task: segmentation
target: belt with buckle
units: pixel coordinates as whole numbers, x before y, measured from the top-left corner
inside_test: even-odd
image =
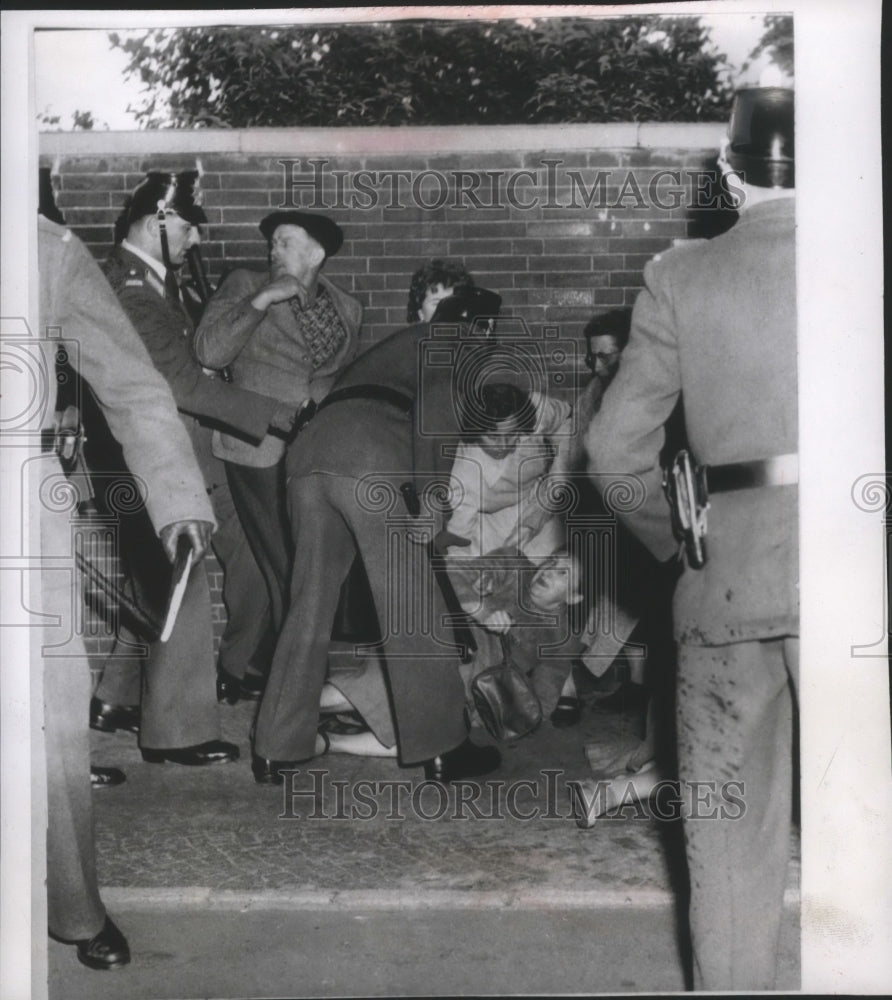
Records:
[[[756,488],[798,484],[798,454],[793,453],[777,456],[770,459],[706,467],[707,486],[709,494]]]

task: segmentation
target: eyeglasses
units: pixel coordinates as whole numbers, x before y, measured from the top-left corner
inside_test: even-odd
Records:
[[[612,359],[619,356],[622,353],[619,351],[607,352],[587,353],[585,356],[585,363],[589,368],[594,369],[596,362],[600,362],[603,366],[609,364]]]

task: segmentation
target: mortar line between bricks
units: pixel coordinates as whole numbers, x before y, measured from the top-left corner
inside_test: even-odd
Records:
[[[550,891],[546,892],[449,890],[333,890],[271,890],[256,892],[245,890],[219,890],[202,887],[163,888],[109,887],[102,890],[104,900],[112,910],[158,910],[205,911],[238,910],[244,912],[271,910],[293,910],[350,912],[360,910],[421,910],[425,909],[531,911],[593,909],[664,909],[674,905],[674,894],[668,889],[641,888],[622,890]],[[798,887],[789,887],[784,893],[784,907],[791,908],[800,906],[800,893]]]

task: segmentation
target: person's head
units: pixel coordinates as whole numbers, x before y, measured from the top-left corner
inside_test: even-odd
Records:
[[[583,600],[580,569],[577,561],[566,552],[562,551],[554,554],[539,564],[531,578],[528,591],[530,602],[536,607],[542,610],[554,608],[562,604],[576,604]]]
[[[407,309],[407,323],[429,322],[432,318],[439,302],[452,294],[456,289],[471,286],[473,282],[470,275],[461,263],[445,259],[433,259],[428,261],[413,274],[410,285]]]
[[[50,167],[39,167],[39,194],[38,213],[51,221],[64,226],[66,221],[56,202],[56,187],[53,172]]]
[[[266,216],[260,223],[260,230],[268,242],[271,277],[275,278],[286,273],[304,283],[316,276],[327,258],[336,254],[343,244],[344,236],[340,227],[331,219],[320,213],[300,211],[278,211]]]
[[[784,87],[756,87],[739,90],[735,95],[727,136],[722,144],[718,164],[723,174],[735,176],[737,183],[744,190],[738,207],[745,208],[746,204],[791,195],[795,184],[794,107],[794,90]]]
[[[115,224],[115,242],[119,244],[124,237],[143,251],[169,268],[176,268],[183,264],[187,248],[200,242],[198,226],[207,222],[207,218],[201,206],[201,194],[198,183],[199,175],[196,170],[177,173],[150,172],[127,199],[123,210]]]
[[[621,355],[628,343],[631,315],[630,310],[613,310],[596,316],[589,321],[584,330],[586,345],[585,364],[592,374],[606,383],[612,379],[619,367]]]
[[[489,456],[497,459],[504,458],[516,448],[521,437],[532,432],[536,423],[536,409],[528,393],[513,385],[506,383],[490,383],[481,387],[477,399],[470,403],[465,415],[465,440],[476,444]]]

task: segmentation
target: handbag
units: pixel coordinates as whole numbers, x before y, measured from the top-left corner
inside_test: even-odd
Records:
[[[530,734],[540,725],[543,716],[541,703],[528,677],[513,663],[505,635],[500,635],[503,657],[499,664],[481,671],[471,682],[471,692],[474,704],[489,734],[498,741],[510,741]]]

